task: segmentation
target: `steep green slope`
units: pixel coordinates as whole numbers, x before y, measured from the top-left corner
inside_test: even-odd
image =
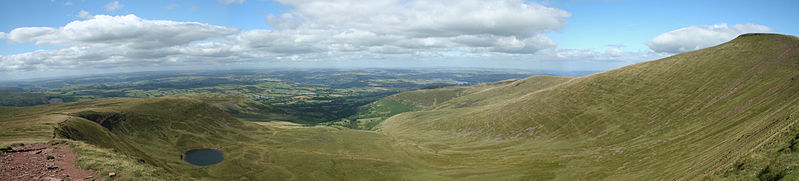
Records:
[[[569,77],[562,77],[543,75],[530,76],[532,77],[519,80],[500,82],[492,84],[488,84],[474,88],[470,88],[470,91],[463,96],[457,97],[437,105],[436,105],[434,109],[445,109],[482,106],[530,94],[560,84],[569,80],[574,79]]]
[[[508,84],[514,80],[507,80],[498,82],[481,84],[473,86],[448,86],[432,89],[425,89],[413,91],[403,92],[386,97],[366,105],[359,107],[356,113],[348,118],[333,122],[328,123],[323,125],[341,128],[345,128],[371,130],[376,126],[389,117],[405,112],[420,111],[436,105],[440,102],[444,102],[454,98],[489,88],[499,84]]]
[[[487,104],[492,101],[506,99],[549,87],[566,81],[572,78],[541,75],[538,75],[523,79],[512,79],[496,82],[486,83],[470,86],[448,86],[440,88],[411,91],[399,93],[382,99],[361,107],[357,114],[338,122],[334,122],[327,125],[338,127],[345,127],[349,128],[371,130],[384,120],[390,117],[401,113],[436,108],[445,108],[455,106],[471,106],[481,104]],[[451,101],[449,100],[463,98],[458,101]],[[454,103],[461,103],[461,105],[451,105]]]
[[[481,100],[467,96],[444,103],[439,109],[401,114],[385,121],[380,127],[381,131],[403,143],[417,146],[418,150],[405,150],[414,154],[429,154],[431,158],[428,163],[457,178],[522,178],[536,174],[537,178],[578,179],[602,178],[613,179],[685,179],[701,177],[747,177],[756,175],[772,162],[759,157],[771,157],[773,150],[794,139],[799,103],[799,84],[795,83],[799,72],[799,39],[792,36],[764,34],[748,34],[718,46],[582,77],[545,89],[533,92],[520,90],[519,96],[471,106],[470,100]],[[769,168],[774,172],[793,177],[796,163]],[[742,171],[734,171],[733,164],[745,164]],[[791,151],[784,154],[797,156]]]

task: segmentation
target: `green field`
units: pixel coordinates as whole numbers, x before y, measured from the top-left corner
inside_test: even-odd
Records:
[[[449,86],[405,92],[386,97],[357,108],[351,116],[324,126],[311,126],[281,121],[251,122],[245,120],[275,117],[279,120],[291,118],[274,111],[276,106],[237,96],[214,94],[194,94],[149,98],[112,98],[25,107],[0,107],[0,146],[6,147],[20,143],[46,142],[55,139],[65,141],[81,153],[77,163],[82,167],[97,170],[102,174],[117,172],[123,180],[153,179],[268,180],[702,180],[799,180],[799,111],[799,37],[770,34],[745,34],[729,42],[717,46],[576,78],[549,76],[539,76],[466,86]],[[181,160],[181,153],[196,148],[217,148],[225,153],[225,162],[205,167],[191,165]]]

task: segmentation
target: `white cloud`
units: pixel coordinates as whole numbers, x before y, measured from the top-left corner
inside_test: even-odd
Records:
[[[309,33],[299,33],[264,30],[251,30],[242,32],[233,38],[233,46],[241,46],[250,50],[264,52],[280,54],[299,54],[326,51],[326,45],[318,42],[328,41],[322,39],[324,35]]]
[[[682,28],[659,35],[647,43],[650,49],[656,52],[676,53],[690,51],[704,48],[716,45],[733,39],[739,35],[746,33],[769,32],[774,32],[775,30],[767,26],[752,24],[738,24],[729,26],[725,23],[722,24],[693,26]]]
[[[223,2],[227,4],[231,4],[234,3],[242,4],[247,0],[220,0],[218,1]]]
[[[41,45],[82,46],[103,47],[108,46],[141,49],[153,49],[186,44],[190,42],[204,40],[236,33],[238,29],[192,22],[182,22],[159,20],[146,20],[133,15],[119,16],[97,15],[91,19],[80,21],[74,21],[60,28],[40,27],[27,27],[14,29],[8,34],[8,39],[14,42],[30,42]]]
[[[270,25],[281,31],[314,31],[334,35],[351,32],[356,32],[362,35],[371,35],[370,40],[405,48],[454,48],[462,46],[471,47],[478,47],[483,50],[505,53],[534,53],[539,50],[553,47],[557,44],[541,34],[563,28],[570,13],[559,9],[545,7],[535,3],[526,3],[520,0],[488,1],[467,0],[454,3],[440,1],[399,1],[395,0],[369,1],[348,0],[344,1],[299,1],[284,0],[279,2],[296,7],[292,11],[279,15],[270,15],[267,19]],[[359,39],[335,39],[333,43],[355,46],[369,46]]]
[[[209,47],[204,43],[191,43],[232,35],[238,32],[238,29],[191,22],[182,22],[159,20],[145,20],[134,15],[118,16],[96,15],[92,19],[72,22],[62,27],[57,28],[47,27],[27,27],[14,29],[9,34],[1,33],[9,42],[30,42],[40,45],[57,45],[67,47],[58,49],[42,50],[5,56],[0,56],[0,75],[17,77],[25,75],[35,76],[43,71],[59,71],[79,69],[88,71],[109,70],[117,70],[128,71],[138,69],[158,67],[210,65],[224,63],[243,59],[233,54],[241,52],[231,45]]]
[[[537,35],[537,36],[524,39],[520,40],[515,37],[506,37],[500,38],[497,45],[489,49],[494,52],[515,53],[534,53],[539,50],[549,48],[555,47],[557,44],[548,38],[542,35]]]
[[[68,1],[64,3],[64,5],[69,6],[73,5],[73,3],[69,1]]]
[[[74,67],[90,68],[124,66],[148,67],[209,65],[246,62],[283,61],[376,61],[381,60],[401,62],[416,61],[453,61],[470,59],[476,61],[527,61],[523,59],[552,58],[546,61],[557,61],[569,58],[557,58],[557,44],[543,34],[562,29],[571,13],[565,11],[519,0],[482,1],[466,0],[455,3],[417,0],[386,0],[364,1],[351,0],[335,1],[299,1],[284,0],[280,2],[295,8],[283,14],[267,16],[267,22],[275,29],[241,31],[237,29],[200,23],[142,19],[134,15],[120,16],[92,15],[82,10],[77,15],[85,20],[71,22],[62,27],[24,27],[15,29],[5,35],[9,42],[28,42],[40,45],[56,45],[64,48],[37,51],[0,57],[0,69],[9,72],[18,72],[63,69]],[[115,1],[106,6],[109,11],[121,8],[121,4]],[[227,3],[239,3],[244,1],[223,1]],[[605,55],[601,52],[590,55]]]
[[[414,1],[397,1],[393,0],[375,1],[360,1],[356,0],[336,1],[291,1],[283,0],[282,3],[294,6],[294,10],[282,15],[269,17],[268,22],[275,27],[283,29],[312,28],[357,29],[366,30],[381,34],[406,34],[423,37],[434,36],[448,36],[488,34],[503,36],[514,36],[525,38],[540,33],[561,29],[566,23],[565,18],[569,17],[570,13],[559,9],[549,8],[533,3],[526,4],[520,0],[490,1],[467,0],[454,3],[418,0]]]
[[[80,10],[76,16],[84,19],[92,19],[93,17],[93,15],[90,15],[92,14],[84,10]]]
[[[5,32],[0,32],[0,39],[5,39],[6,37],[7,36]]]
[[[114,1],[105,5],[105,9],[110,12],[110,11],[114,11],[120,9],[124,7],[125,6],[121,4],[117,1]]]
[[[9,32],[7,36],[8,40],[12,41],[13,42],[27,42],[27,40],[33,38],[33,37],[46,36],[46,35],[54,32],[55,30],[54,28],[46,27],[24,27],[22,28],[17,28]]]

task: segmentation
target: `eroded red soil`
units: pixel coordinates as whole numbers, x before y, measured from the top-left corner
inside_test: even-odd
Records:
[[[93,178],[94,172],[90,170],[83,170],[77,166],[75,160],[77,153],[72,150],[72,148],[66,145],[55,143],[49,144],[32,144],[12,148],[1,155],[0,166],[0,180],[6,181],[17,180],[96,180]]]

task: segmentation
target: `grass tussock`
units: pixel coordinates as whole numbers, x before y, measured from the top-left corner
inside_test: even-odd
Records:
[[[95,171],[97,177],[108,179],[108,173],[115,172],[117,175],[114,180],[179,180],[179,178],[168,172],[165,169],[141,162],[136,158],[117,152],[109,148],[104,148],[78,141],[67,140],[67,144],[73,147],[73,150],[80,154],[76,159],[77,165],[84,169],[90,169]]]

